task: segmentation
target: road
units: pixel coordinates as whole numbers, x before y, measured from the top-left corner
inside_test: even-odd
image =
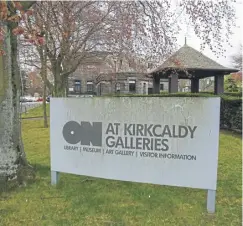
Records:
[[[40,106],[42,103],[43,102],[24,102],[20,103],[21,114],[22,113],[23,113],[29,110],[30,109]]]

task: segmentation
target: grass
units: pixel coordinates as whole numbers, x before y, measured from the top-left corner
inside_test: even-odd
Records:
[[[116,181],[92,178],[94,180],[86,180],[86,177],[74,175],[61,174],[60,183],[55,187],[50,185],[49,129],[42,128],[42,120],[23,120],[23,136],[25,148],[28,160],[36,169],[37,176],[35,182],[25,187],[19,188],[13,191],[1,194],[0,199],[0,226],[18,226],[22,225],[35,226],[70,226],[140,226],[144,225],[153,226],[165,226],[169,225],[174,226],[210,226],[214,225],[223,226],[234,226],[241,225],[241,208],[242,200],[241,195],[242,187],[241,174],[242,170],[241,157],[241,148],[242,144],[241,137],[228,132],[221,132],[220,139],[220,143],[216,213],[215,215],[209,215],[206,211],[206,191],[195,189],[180,188],[137,183]]]
[[[22,113],[21,116],[22,118],[37,117],[35,118],[42,117],[43,117],[43,105],[41,104],[40,106],[30,109],[25,113]],[[51,115],[50,114],[50,104],[47,104],[46,106],[47,112],[47,116]]]

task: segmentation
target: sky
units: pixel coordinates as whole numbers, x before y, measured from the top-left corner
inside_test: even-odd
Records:
[[[232,47],[231,47],[226,43],[225,42],[223,46],[226,50],[225,55],[217,57],[209,48],[201,52],[213,60],[214,60],[220,64],[227,67],[233,67],[231,59],[231,56],[238,52],[239,52],[239,46],[241,42],[242,44],[243,31],[242,27],[243,23],[243,0],[237,0],[236,17],[236,27],[234,27],[233,32],[233,36],[232,34],[231,39]],[[178,39],[177,44],[178,42],[179,47],[184,45],[185,41],[185,35],[187,40],[187,45],[188,45],[200,51],[200,46],[201,40],[194,35],[192,30],[190,29],[185,28],[180,34],[177,39]]]

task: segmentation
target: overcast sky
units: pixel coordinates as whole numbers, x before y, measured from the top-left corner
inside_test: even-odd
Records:
[[[242,38],[243,10],[243,0],[237,0],[236,17],[236,24],[238,26],[234,28],[233,31],[234,34],[231,37],[231,42],[233,46],[234,47],[230,47],[226,42],[224,45],[225,50],[226,48],[226,52],[224,56],[219,56],[219,58],[216,57],[213,52],[209,49],[204,49],[203,54],[207,55],[207,56],[216,61],[222,65],[228,67],[232,67],[231,56],[238,51],[239,51],[239,46],[241,42],[242,44]],[[200,39],[199,39],[194,35],[192,30],[191,29],[187,29],[185,28],[181,33],[178,38],[178,44],[179,46],[183,46],[185,42],[185,35],[187,38],[187,44],[192,47],[200,51]]]

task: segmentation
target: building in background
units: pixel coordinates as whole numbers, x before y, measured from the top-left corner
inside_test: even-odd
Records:
[[[68,96],[88,94],[97,95],[104,95],[117,93],[126,94],[132,93],[137,94],[149,94],[153,92],[153,79],[147,76],[148,71],[153,66],[150,62],[146,62],[138,57],[132,55],[118,54],[110,52],[94,52],[87,57],[73,74],[69,77],[68,88]],[[209,92],[214,90],[214,77],[200,78],[199,87],[199,91]],[[190,79],[178,79],[178,92],[191,92],[191,83]],[[160,78],[160,92],[169,92],[169,78]]]
[[[152,80],[145,76],[145,74],[147,71],[148,64],[141,59],[137,58],[133,56],[128,56],[123,54],[119,54],[108,52],[94,52],[87,57],[69,79],[68,88],[68,95],[80,95],[84,94],[103,95],[111,94],[116,93],[128,93],[147,94],[152,91]]]
[[[114,93],[121,94],[148,94],[152,92],[152,86],[153,88],[152,82],[150,79],[145,76],[145,73],[131,72],[117,72],[116,74],[112,73],[101,74],[97,77],[96,81],[97,95],[105,95]]]

